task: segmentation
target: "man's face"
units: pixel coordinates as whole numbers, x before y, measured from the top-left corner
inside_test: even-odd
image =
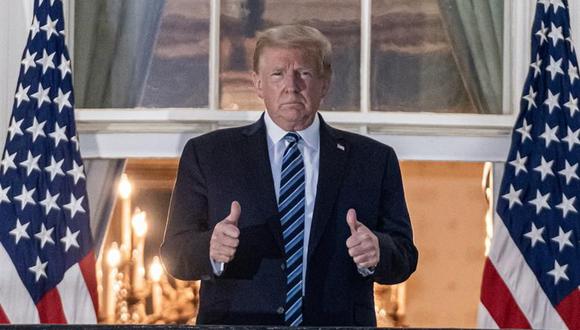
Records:
[[[253,74],[254,83],[258,96],[263,99],[268,113],[275,123],[283,129],[289,131],[297,131],[307,128],[313,121],[321,101],[326,94],[329,84],[329,80],[321,76],[315,61],[302,50],[291,48],[276,48],[272,47],[263,49],[259,64],[259,72]]]

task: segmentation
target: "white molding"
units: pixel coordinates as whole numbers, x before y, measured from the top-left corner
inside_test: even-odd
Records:
[[[513,124],[513,118],[509,115],[448,114],[422,113],[374,112],[367,113],[355,112],[320,112],[328,123],[344,126],[366,126],[371,131],[383,128],[398,131],[401,135],[416,134],[420,135],[421,129],[432,129],[425,134],[430,135],[436,130],[442,135],[457,135],[455,131],[461,132],[472,131],[474,135],[509,135]],[[252,122],[258,119],[263,111],[216,111],[205,109],[179,108],[153,109],[77,109],[75,113],[80,132],[88,132],[99,131],[105,133],[117,132],[113,125],[123,124],[123,131],[148,131],[150,125],[162,125],[160,129],[167,133],[176,133],[175,127],[194,124],[213,124],[219,126],[234,126]]]
[[[504,115],[469,115],[418,113],[398,113],[322,112],[323,117],[330,125],[355,132],[360,132],[363,126],[367,136],[393,146],[402,160],[490,161],[504,161],[509,147],[512,124],[512,117]],[[138,109],[104,109],[98,110],[80,109],[76,114],[83,156],[90,158],[114,158],[137,157],[155,158],[178,157],[184,145],[188,139],[215,129],[243,125],[258,120],[261,111],[216,111],[205,109],[158,109],[152,110]]]
[[[381,134],[375,135],[371,133],[370,137],[391,146],[395,149],[400,160],[429,160],[452,161],[505,161],[505,156],[508,151],[510,140],[508,136],[483,137],[406,135],[408,136]],[[80,133],[80,140],[81,151],[84,158],[124,158],[128,157],[143,158],[174,158],[179,157],[185,144],[189,139],[198,135],[193,133],[102,133]]]

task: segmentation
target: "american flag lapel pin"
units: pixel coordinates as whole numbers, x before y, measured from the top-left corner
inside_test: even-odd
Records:
[[[337,148],[341,150],[341,151],[345,151],[345,146],[343,144],[339,143],[337,143]]]

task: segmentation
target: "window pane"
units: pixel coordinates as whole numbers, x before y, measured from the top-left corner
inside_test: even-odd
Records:
[[[372,110],[381,111],[437,112],[460,113],[501,113],[502,93],[502,63],[503,5],[502,1],[488,0],[484,1],[444,0],[376,0],[372,6],[371,97]]]
[[[333,79],[330,91],[320,109],[325,110],[358,110],[360,99],[360,0],[333,0],[331,9],[328,2],[311,0],[296,2],[277,0],[256,1],[252,0],[225,0],[221,2],[220,90],[220,102],[223,109],[235,110],[239,109],[250,110],[264,109],[263,103],[255,94],[251,80],[252,59],[256,32],[277,25],[298,23],[312,26],[318,29],[328,37],[333,45]]]
[[[149,1],[75,0],[75,92],[78,106],[89,108],[126,107],[206,107],[208,102],[209,1],[205,0],[155,0]]]
[[[142,102],[142,106],[149,107],[208,107],[208,99],[209,73],[208,69],[209,51],[209,25],[210,9],[208,0],[171,0],[166,2],[158,37],[154,52],[149,75]]]

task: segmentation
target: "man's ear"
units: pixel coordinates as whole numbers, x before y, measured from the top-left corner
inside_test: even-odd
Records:
[[[252,78],[255,90],[258,97],[263,99],[262,81],[259,75],[259,74],[254,71],[252,71]]]

